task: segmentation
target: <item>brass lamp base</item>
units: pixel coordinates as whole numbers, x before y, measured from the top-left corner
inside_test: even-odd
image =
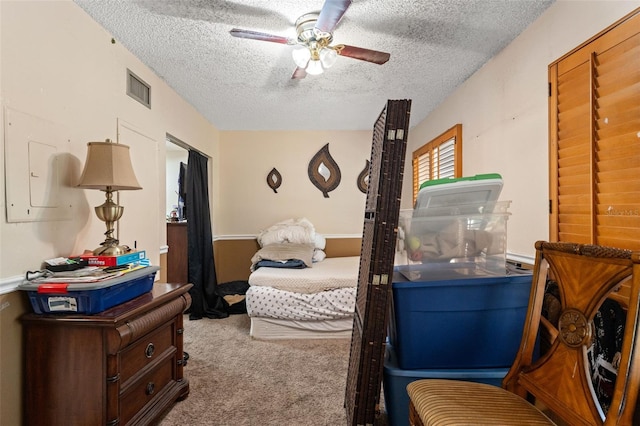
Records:
[[[118,245],[119,241],[115,240],[111,243],[107,243],[106,241],[99,247],[93,250],[93,254],[97,256],[117,256],[131,252],[130,247],[122,245]]]
[[[105,233],[106,238],[104,242],[102,242],[100,247],[96,248],[93,252],[94,255],[109,256],[116,256],[130,252],[132,250],[127,246],[119,245],[119,240],[113,237],[114,227],[114,223],[120,219],[123,213],[124,208],[113,202],[111,187],[107,187],[105,192],[106,200],[103,204],[94,208],[95,212],[99,219],[105,222],[107,230]]]

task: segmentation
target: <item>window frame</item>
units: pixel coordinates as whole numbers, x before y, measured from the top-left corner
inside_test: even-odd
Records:
[[[447,177],[451,177],[458,178],[462,176],[462,124],[458,123],[438,136],[414,151],[412,153],[413,183],[413,204],[415,205],[419,189],[421,183],[419,173],[420,160],[426,155],[428,155],[430,164],[434,164],[434,155],[441,146],[453,139],[454,140],[453,157],[453,176],[443,176],[439,174],[436,176],[433,175],[434,171],[440,171],[441,169],[439,160],[437,163],[439,167],[429,167],[429,180],[437,179]]]

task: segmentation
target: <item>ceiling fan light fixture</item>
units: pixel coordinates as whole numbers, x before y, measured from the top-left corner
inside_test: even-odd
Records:
[[[320,60],[309,60],[308,64],[306,68],[306,72],[311,75],[319,75],[323,73],[324,71],[322,64]]]
[[[326,69],[332,67],[335,63],[337,59],[337,52],[331,48],[326,47],[321,50],[319,55],[322,66]]]
[[[390,57],[389,53],[347,45],[340,44],[332,46],[334,30],[351,4],[353,0],[324,0],[324,4],[319,12],[313,12],[302,15],[296,20],[295,27],[297,37],[293,38],[275,35],[252,30],[233,28],[230,32],[231,36],[240,38],[271,42],[293,46],[292,57],[297,67],[291,77],[293,79],[303,79],[307,74],[316,75],[322,74],[324,70],[333,66],[337,60],[337,56],[349,57],[355,59],[381,65],[387,62]]]
[[[311,53],[309,49],[305,46],[297,46],[292,52],[292,56],[295,63],[298,67],[305,69],[311,58]]]

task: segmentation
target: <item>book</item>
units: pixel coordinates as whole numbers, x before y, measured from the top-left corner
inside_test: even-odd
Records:
[[[146,250],[137,250],[139,251],[134,251],[120,255],[114,256],[110,256],[94,255],[90,253],[80,255],[79,258],[87,261],[89,266],[100,266],[104,267],[115,266],[119,266],[139,262],[146,258]]]

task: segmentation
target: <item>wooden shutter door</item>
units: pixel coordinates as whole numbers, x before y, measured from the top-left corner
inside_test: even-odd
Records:
[[[596,157],[595,167],[596,193],[596,237],[599,244],[631,249],[640,249],[640,32],[595,57],[594,90],[596,95],[594,132]],[[636,29],[640,30],[640,19],[636,19]]]
[[[550,66],[550,239],[556,241],[597,244],[632,249],[640,249],[640,12],[636,11]]]

